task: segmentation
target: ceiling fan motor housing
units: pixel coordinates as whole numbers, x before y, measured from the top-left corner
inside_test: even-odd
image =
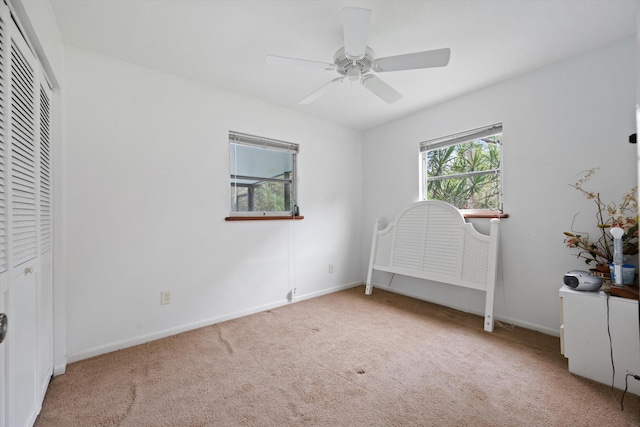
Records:
[[[355,58],[347,56],[343,47],[334,54],[334,62],[337,67],[336,71],[342,75],[353,77],[357,80],[357,78],[371,70],[372,62],[374,58],[374,52],[371,48],[366,47],[364,56],[360,58]]]

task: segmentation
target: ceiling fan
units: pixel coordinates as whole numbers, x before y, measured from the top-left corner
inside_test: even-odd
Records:
[[[334,63],[329,63],[270,55],[266,56],[266,62],[270,64],[283,65],[294,65],[309,68],[336,71],[341,75],[324,85],[299,102],[299,104],[309,104],[317,99],[333,86],[342,82],[346,79],[354,82],[358,81],[366,88],[389,104],[396,102],[402,98],[401,94],[372,73],[441,67],[446,66],[450,58],[450,49],[446,48],[412,53],[381,58],[376,58],[373,50],[367,46],[367,41],[371,15],[371,11],[367,9],[348,7],[343,9],[344,27],[344,47],[340,48],[334,55]]]

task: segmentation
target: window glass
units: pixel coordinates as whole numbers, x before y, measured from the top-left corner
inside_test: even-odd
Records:
[[[502,125],[493,125],[488,127],[465,132],[421,143],[422,186],[422,198],[426,200],[444,200],[460,209],[502,210],[502,178],[501,174],[502,152]]]
[[[293,215],[296,199],[295,176],[296,156],[298,149],[298,145],[269,139],[230,132],[230,180],[231,190],[230,209],[232,215]]]

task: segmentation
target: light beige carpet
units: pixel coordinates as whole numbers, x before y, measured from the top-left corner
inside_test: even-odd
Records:
[[[640,426],[640,397],[627,393],[622,412],[607,386],[569,374],[565,358],[559,353],[559,339],[520,328],[511,331],[497,327],[493,334],[482,331],[483,318],[376,289],[371,297],[365,296],[363,286],[200,329],[71,364],[66,374],[52,379],[37,426],[495,426]],[[621,391],[614,391],[619,403]]]

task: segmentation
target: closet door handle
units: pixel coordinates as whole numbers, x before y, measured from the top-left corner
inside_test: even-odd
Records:
[[[26,267],[24,271],[25,274],[29,274],[33,273],[33,267]]]
[[[4,340],[7,334],[8,326],[8,318],[5,313],[0,313],[0,342],[1,344]]]

